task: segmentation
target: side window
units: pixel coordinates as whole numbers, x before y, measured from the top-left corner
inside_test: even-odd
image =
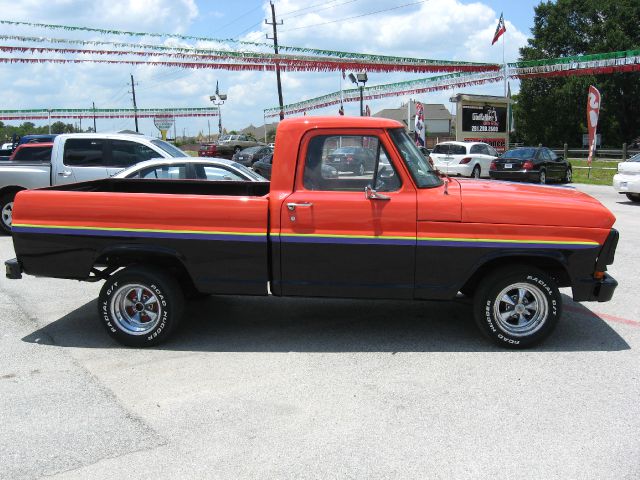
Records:
[[[139,178],[150,179],[163,179],[167,180],[186,179],[186,165],[171,165],[173,166],[163,165],[165,166],[153,167],[142,170],[139,175]],[[138,178],[137,174],[135,178]]]
[[[471,146],[469,154],[482,154],[486,153],[483,150],[483,145],[477,144],[475,144]]]
[[[246,180],[235,173],[221,167],[208,166],[204,166],[204,172],[206,180],[213,181],[241,181]]]
[[[110,167],[121,167],[125,168],[145,160],[161,157],[159,153],[143,144],[131,141],[121,140],[111,140],[111,149],[112,153],[111,158]]]
[[[558,156],[552,150],[548,150],[547,148],[547,152],[551,160],[552,161],[557,162],[558,160]]]
[[[551,159],[551,158],[547,149],[541,149],[540,152],[540,158],[545,161],[550,161]]]
[[[303,178],[304,188],[308,190],[341,191],[363,191],[366,186],[371,186],[380,191],[391,191],[398,190],[401,185],[399,178],[377,137],[369,136],[318,136],[311,139],[308,145]]]
[[[45,162],[51,160],[51,153],[52,147],[48,146],[49,147],[40,147],[24,148],[17,152],[15,158],[14,156],[14,161],[26,161]]]
[[[498,155],[497,151],[492,146],[488,145],[487,144],[488,155],[492,156],[497,157]]]
[[[85,167],[105,167],[104,156],[104,148],[107,141],[103,139],[77,138],[66,139],[64,146],[63,163],[68,166]]]

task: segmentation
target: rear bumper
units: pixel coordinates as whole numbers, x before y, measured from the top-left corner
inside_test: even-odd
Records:
[[[6,273],[6,278],[11,279],[22,279],[22,270],[23,272],[22,266],[18,260],[16,258],[5,261]]]
[[[613,178],[613,186],[616,191],[620,193],[640,193],[640,175],[634,175],[616,174]]]
[[[537,182],[539,179],[539,171],[525,171],[521,170],[511,171],[505,171],[491,170],[489,173],[490,178],[495,179],[501,180],[522,181],[533,181]]]
[[[618,283],[613,277],[605,273],[604,279],[599,280],[588,278],[582,279],[572,286],[573,299],[578,302],[585,301],[590,301],[607,302],[611,299]]]

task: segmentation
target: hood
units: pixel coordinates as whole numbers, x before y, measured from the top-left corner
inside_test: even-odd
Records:
[[[615,221],[614,215],[596,199],[573,188],[567,187],[536,185],[505,182],[498,182],[494,180],[460,180],[463,222],[576,227],[599,228],[611,228]]]

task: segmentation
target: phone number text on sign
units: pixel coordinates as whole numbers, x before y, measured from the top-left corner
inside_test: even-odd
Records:
[[[472,125],[471,130],[471,132],[499,132],[499,127],[497,126],[492,126],[476,125]]]

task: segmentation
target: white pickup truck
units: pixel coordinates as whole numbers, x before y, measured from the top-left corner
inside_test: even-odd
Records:
[[[60,135],[55,138],[50,161],[38,162],[8,162],[4,161],[0,163],[0,208],[1,214],[0,231],[11,233],[13,201],[17,192],[21,190],[106,178],[136,163],[154,158],[166,158],[187,156],[182,150],[162,140],[137,134],[112,134],[89,133],[85,134],[70,134]]]

